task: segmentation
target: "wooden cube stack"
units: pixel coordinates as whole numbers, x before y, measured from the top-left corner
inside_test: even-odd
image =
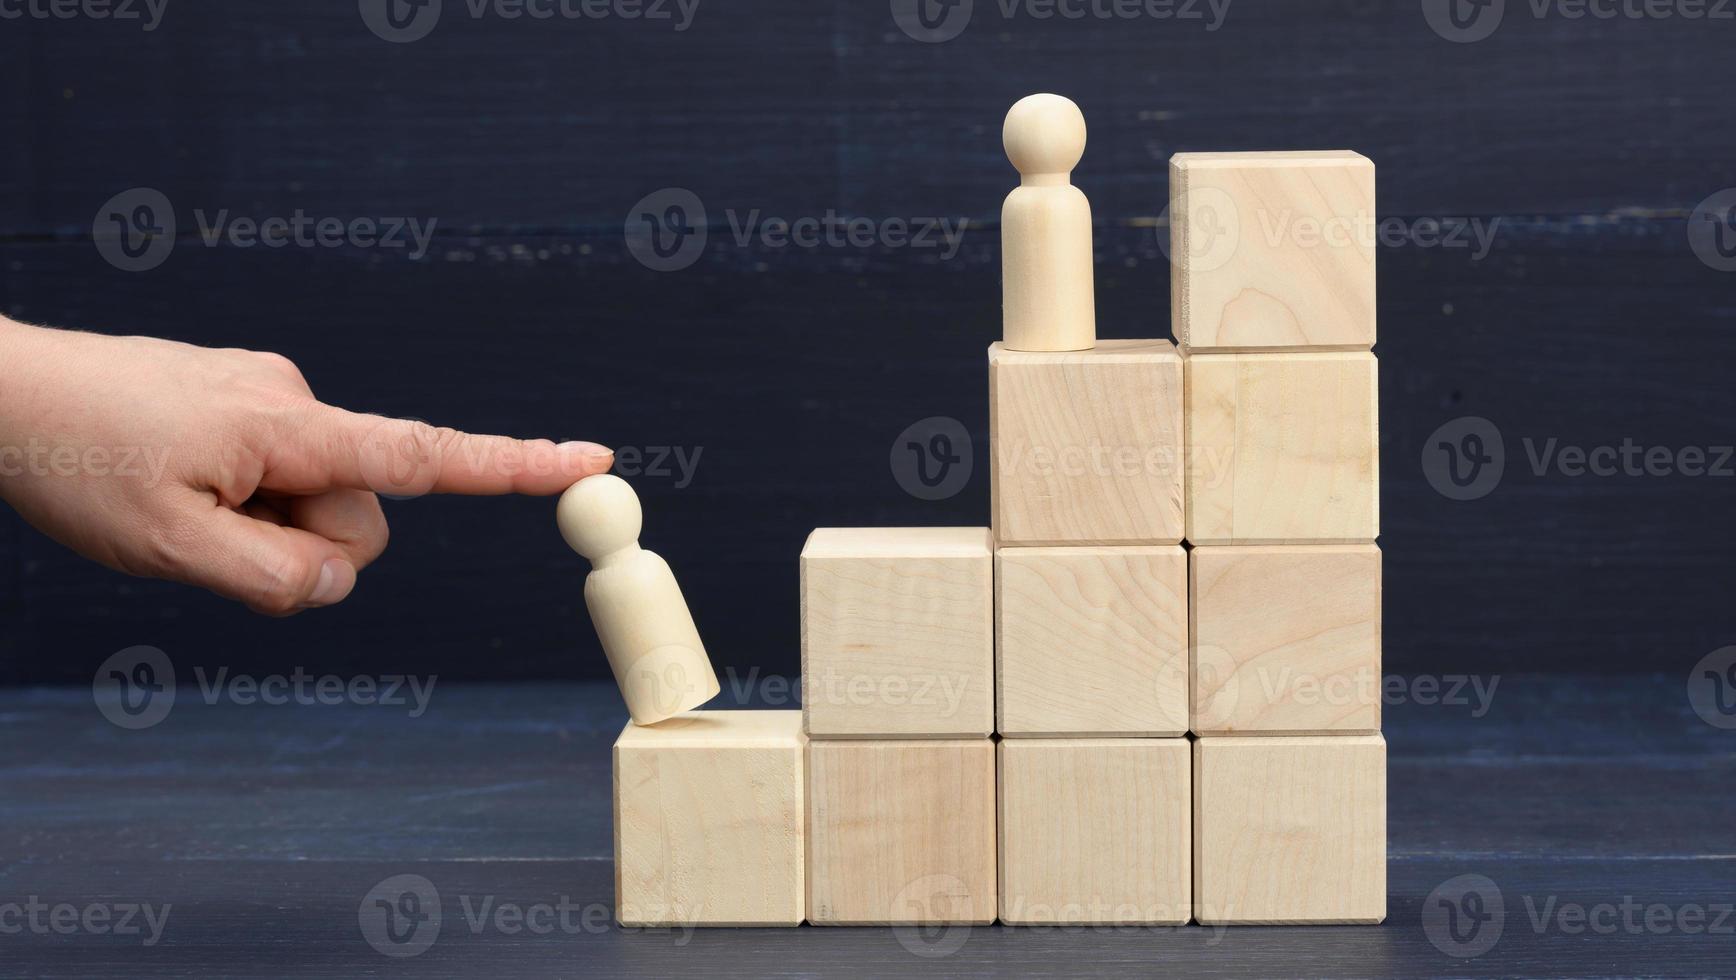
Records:
[[[1185,363],[1192,729],[1195,916],[1200,923],[1376,923],[1385,917],[1385,744],[1380,732],[1381,555],[1378,546],[1378,434],[1375,341],[1374,165],[1354,152],[1266,153],[1183,153],[1171,160],[1172,319]]]
[[[1090,277],[1088,204],[1067,179],[1084,146],[1083,118],[1066,99],[1034,95],[1009,113],[1004,144],[1024,179],[1003,208],[1004,341],[989,347],[991,527],[985,528],[819,528],[800,553],[803,711],[691,712],[660,726],[625,730],[615,750],[618,916],[624,924],[815,925],[1377,923],[1385,918],[1385,744],[1380,732],[1380,578],[1372,163],[1349,152],[1179,154],[1171,161],[1172,317],[1180,349],[1167,340],[1097,340]]]

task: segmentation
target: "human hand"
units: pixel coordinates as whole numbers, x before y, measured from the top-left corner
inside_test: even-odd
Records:
[[[151,338],[104,336],[31,327],[0,318],[0,496],[34,526],[82,555],[129,574],[181,581],[243,602],[256,611],[279,616],[339,602],[354,588],[357,573],[383,553],[389,532],[376,492],[408,497],[427,493],[552,495],[613,465],[613,452],[599,445],[474,435],[414,422],[351,413],[317,401],[295,364],[280,355],[233,349],[210,349]]]

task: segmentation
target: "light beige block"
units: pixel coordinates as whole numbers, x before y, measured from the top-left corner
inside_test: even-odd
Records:
[[[1231,734],[1377,733],[1381,724],[1381,552],[1376,544],[1357,545],[1201,546],[1190,552],[1190,596],[1192,607],[1192,730],[1200,735]]]
[[[616,917],[623,926],[796,926],[803,921],[805,890],[804,738],[798,711],[699,711],[685,713],[651,728],[628,724],[616,741],[613,752],[616,889]]]
[[[1188,449],[1187,538],[1193,545],[1248,544],[1360,543],[1378,538],[1379,468],[1376,359],[1370,352],[1275,354],[1205,354],[1186,357]]]
[[[801,556],[803,703],[808,733],[813,737],[987,737],[993,729],[993,564],[989,531],[984,528],[820,528],[811,534]]]
[[[1178,544],[1183,534],[1182,361],[1169,340],[1104,340],[1091,350],[1067,353],[1018,352],[996,344],[989,348],[992,523],[997,542],[1003,546]]]
[[[1185,924],[1191,916],[1191,749],[1186,739],[1135,739],[1004,740],[999,745],[999,845],[1002,922],[1013,924]]]
[[[1386,743],[1380,735],[1355,736],[1233,737],[1203,738],[1193,741],[1194,915],[1200,924],[1371,924],[1383,921],[1386,913]]]
[[[1237,153],[1181,153],[1170,159],[1172,326],[1183,348],[1190,352],[1370,348],[1376,340],[1376,244],[1375,167],[1367,158],[1348,150]]]
[[[814,925],[987,924],[996,918],[995,744],[986,740],[864,741],[811,741],[808,748],[809,920]]]
[[[1002,548],[996,552],[997,694],[998,731],[1004,736],[1177,736],[1187,730],[1187,557],[1180,545],[1131,547]]]

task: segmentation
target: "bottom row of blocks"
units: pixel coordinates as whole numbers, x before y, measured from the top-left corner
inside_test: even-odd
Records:
[[[874,925],[940,923],[1149,924],[1376,923],[1385,919],[1385,743],[1381,736],[1041,739],[808,742],[797,710],[693,712],[656,727],[627,726],[614,753],[617,917],[626,926]]]

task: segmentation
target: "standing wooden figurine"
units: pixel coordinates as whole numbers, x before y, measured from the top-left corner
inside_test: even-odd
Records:
[[[650,725],[706,703],[721,689],[683,596],[668,564],[659,556],[638,546],[642,522],[641,506],[632,488],[621,478],[606,474],[586,478],[567,490],[557,506],[557,523],[566,542],[593,564],[583,589],[590,614],[634,724]]]
[[[1093,248],[1090,204],[1084,193],[1070,183],[1070,174],[1081,158],[1086,144],[1085,119],[1075,102],[1052,93],[1025,96],[1010,109],[1003,126],[1003,145],[1008,157],[1021,176],[1021,183],[1004,201],[1002,216],[1004,348],[1015,351],[1076,351],[1096,346],[1093,277]]]

